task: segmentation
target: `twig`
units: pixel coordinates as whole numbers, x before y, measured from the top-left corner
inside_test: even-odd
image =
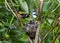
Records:
[[[39,41],[38,39],[39,43],[41,43],[41,39],[39,34]]]
[[[6,3],[7,0],[5,0],[5,2],[2,4],[5,4],[5,7],[7,11],[11,11],[9,7],[8,7]],[[14,6],[18,6],[20,5],[15,5],[14,3]],[[10,2],[9,4],[11,4]]]
[[[8,3],[7,0],[5,0],[5,2],[6,4],[14,15],[16,18],[16,15]]]
[[[10,25],[11,25],[14,19],[14,15],[12,15],[12,17],[10,21]]]
[[[44,43],[44,40],[45,39],[41,38],[41,43]]]
[[[5,7],[7,11],[11,11],[10,10],[7,5],[5,0]]]
[[[52,43],[54,43],[57,38],[60,34],[60,29],[54,38],[53,37]]]
[[[30,43],[34,43],[32,41],[29,37],[28,35],[28,40],[29,38]]]
[[[15,8],[12,0],[10,0],[13,8],[13,10],[15,13],[18,19],[18,15],[19,15],[16,10]]]
[[[40,0],[36,0],[38,1],[38,20],[40,21],[41,10],[40,5]]]
[[[16,16],[16,17],[18,20],[21,27],[24,25],[21,23],[21,17],[17,12],[15,8],[12,0],[11,1],[11,3],[13,7],[13,11],[15,12]]]
[[[40,7],[40,11],[42,14],[44,4],[45,0],[42,1],[42,6]]]

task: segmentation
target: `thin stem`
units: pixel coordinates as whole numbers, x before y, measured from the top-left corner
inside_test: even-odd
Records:
[[[59,3],[56,8],[53,10],[51,11],[53,12],[57,10],[57,9],[60,5]]]
[[[13,14],[10,22],[10,26],[11,25],[14,19],[14,18]]]
[[[7,11],[11,11],[10,10],[6,4],[6,0],[5,3],[5,7]]]
[[[32,41],[29,37],[28,35],[28,40],[29,38],[30,43],[34,43]]]
[[[45,0],[42,1],[42,6],[40,7],[40,11],[42,14],[44,4]]]

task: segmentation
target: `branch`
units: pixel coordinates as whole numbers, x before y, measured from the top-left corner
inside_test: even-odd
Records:
[[[39,33],[40,24],[39,26],[40,22],[41,21],[39,21],[38,22],[38,26],[35,37],[35,43],[38,43]],[[36,0],[38,1],[38,20],[39,20],[40,11],[40,0]]]
[[[40,29],[41,17],[42,9],[43,11],[44,0],[43,1],[41,8],[40,5],[40,0],[36,0],[38,1],[38,27],[36,33],[35,39],[35,43],[38,43],[39,35],[39,30],[40,32],[39,28]]]
[[[57,38],[60,34],[60,29],[54,38],[53,37],[52,43],[54,43]]]
[[[39,35],[39,33],[40,29],[39,31],[40,26],[40,22],[38,20],[38,27],[36,33],[35,39],[35,43],[38,43]]]
[[[38,0],[38,19],[40,22],[41,18],[41,13],[42,13],[45,0],[42,0],[42,6],[40,6],[40,0]]]
[[[18,19],[18,15],[19,15],[17,12],[15,6],[14,8],[14,4],[12,0],[10,0],[13,8],[13,10],[15,13]]]
[[[45,0],[42,1],[42,6],[40,8],[40,13],[42,13],[44,5]]]
[[[41,11],[39,10],[41,10],[40,5],[40,0],[36,0],[38,1],[38,20],[40,20]]]

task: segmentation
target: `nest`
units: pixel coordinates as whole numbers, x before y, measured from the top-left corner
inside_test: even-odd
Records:
[[[30,38],[31,39],[35,39],[35,37],[36,31],[38,27],[38,23],[36,22],[33,21],[35,20],[31,20],[23,26],[23,28],[26,33]]]

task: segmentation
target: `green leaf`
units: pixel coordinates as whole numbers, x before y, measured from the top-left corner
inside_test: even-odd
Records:
[[[4,2],[4,0],[0,0],[0,2]]]
[[[48,10],[51,3],[51,1],[47,2],[44,3],[43,11],[47,11]]]
[[[28,13],[28,7],[26,2],[22,0],[19,0],[20,7],[24,10],[22,11],[24,11]]]
[[[60,40],[56,39],[55,43],[59,43],[59,41]]]
[[[4,41],[1,43],[12,43],[9,41]]]
[[[60,0],[57,0],[59,3],[60,5]]]
[[[24,32],[22,36],[21,40],[26,41],[27,40],[27,36],[25,32]]]
[[[49,24],[50,24],[54,21],[52,19],[48,19]]]
[[[5,38],[8,39],[9,39],[9,36],[6,32],[5,34]]]
[[[2,26],[2,23],[0,21],[0,26]]]
[[[0,41],[0,43],[2,43],[2,41]]]

